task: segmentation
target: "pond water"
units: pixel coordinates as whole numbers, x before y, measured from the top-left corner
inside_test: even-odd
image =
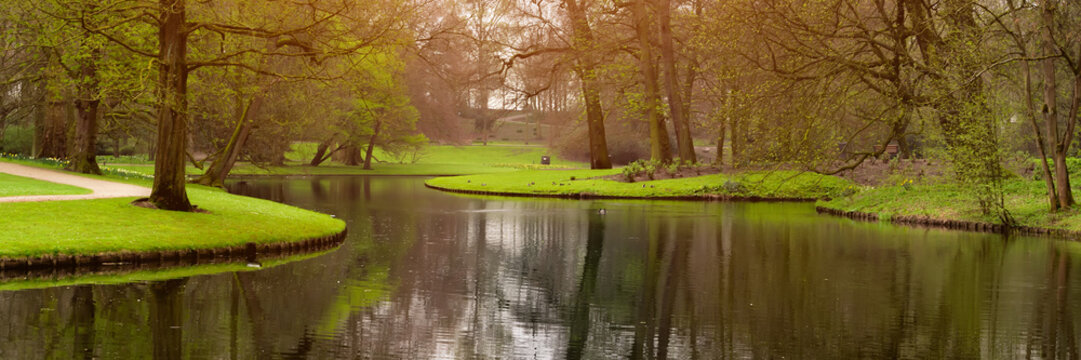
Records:
[[[1081,249],[1079,243],[891,226],[816,215],[811,204],[770,204],[655,201],[586,201],[459,196],[426,189],[419,177],[327,177],[294,179],[252,179],[229,186],[233,192],[275,200],[336,215],[349,223],[349,237],[342,247],[330,253],[257,271],[230,272],[162,280],[50,287],[0,292],[0,359],[90,358],[229,359],[354,359],[608,359],[859,358],[1078,358],[1081,322]]]

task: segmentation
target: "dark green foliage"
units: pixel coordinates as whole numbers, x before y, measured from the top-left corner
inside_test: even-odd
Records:
[[[2,140],[0,138],[0,152],[5,153],[11,153],[23,155],[31,155],[33,144],[33,139],[34,133],[32,127],[28,126],[9,126],[4,129]]]
[[[728,180],[723,184],[723,188],[725,192],[733,194],[741,194],[746,193],[747,189],[744,185],[737,181]]]

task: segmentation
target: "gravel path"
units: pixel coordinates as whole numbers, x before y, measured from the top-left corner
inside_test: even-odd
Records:
[[[0,162],[0,172],[8,174],[90,189],[93,193],[80,195],[37,195],[0,197],[0,203],[7,202],[26,202],[64,200],[77,200],[124,197],[148,197],[151,189],[145,187],[89,178],[63,172],[4,162]]]

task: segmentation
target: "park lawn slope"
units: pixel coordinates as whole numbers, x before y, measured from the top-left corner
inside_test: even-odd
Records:
[[[345,227],[344,222],[327,215],[265,200],[230,194],[220,189],[188,184],[188,192],[191,202],[208,213],[193,213],[156,210],[137,207],[130,204],[135,198],[125,198],[15,203],[0,203],[0,225],[4,230],[0,235],[0,256],[15,257],[64,254],[79,255],[127,251],[131,252],[222,248],[249,243],[269,243],[294,242],[341,233]],[[88,177],[145,186],[151,186],[150,180],[109,176],[82,175]]]
[[[45,181],[3,173],[0,173],[0,197],[35,195],[78,195],[91,193],[91,190],[79,187]]]
[[[837,197],[827,201],[819,201],[817,206],[833,210],[852,211],[875,214],[883,221],[888,221],[895,216],[918,216],[940,220],[957,220],[996,224],[1001,224],[1001,220],[982,213],[972,195],[962,190],[959,185],[950,183],[939,183],[935,184],[919,184],[882,186],[865,188],[849,196]],[[1077,231],[1081,231],[1081,211],[1071,210],[1049,213],[1044,182],[1013,178],[1005,182],[1005,206],[1019,226]]]
[[[366,170],[359,166],[348,166],[341,163],[329,160],[318,166],[308,166],[308,161],[314,152],[315,144],[309,143],[294,144],[293,151],[286,154],[288,160],[284,166],[271,166],[261,167],[248,163],[239,162],[231,171],[229,175],[412,175],[439,176],[510,172],[522,169],[540,168],[541,156],[550,155],[551,164],[543,167],[554,168],[579,168],[587,166],[587,164],[565,160],[552,154],[544,147],[532,145],[474,145],[464,146],[434,145],[426,147],[414,162],[401,163],[380,149],[375,149],[375,157],[387,162],[373,162],[372,169]],[[152,175],[154,171],[153,164],[107,164],[103,166]],[[204,171],[188,164],[185,172],[189,175],[198,175]]]
[[[528,170],[506,173],[434,178],[425,182],[428,186],[451,191],[486,193],[506,195],[542,196],[643,198],[716,197],[744,199],[799,200],[816,199],[840,195],[845,189],[854,186],[846,179],[806,172],[786,171],[767,171],[730,174],[715,174],[691,177],[629,183],[602,178],[611,175],[618,174],[620,169],[606,170]]]

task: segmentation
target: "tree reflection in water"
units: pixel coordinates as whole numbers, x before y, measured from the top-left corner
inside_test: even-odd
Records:
[[[809,204],[760,204],[683,202],[534,200],[457,196],[424,189],[419,178],[331,177],[291,180],[251,179],[235,190],[338,215],[349,223],[350,237],[341,249],[318,257],[251,272],[228,273],[103,285],[78,285],[0,292],[0,359],[134,358],[191,359],[219,358],[547,358],[564,359],[895,358],[1077,358],[1081,276],[1081,244],[1028,238],[1004,239],[993,235],[893,227],[818,216]],[[40,287],[41,283],[8,281],[0,286]]]
[[[581,359],[588,338],[590,327],[590,305],[596,285],[598,274],[598,268],[602,253],[604,240],[604,226],[603,217],[598,213],[591,211],[589,216],[587,244],[582,274],[571,315],[566,358],[570,360],[576,360]]]
[[[182,358],[183,350],[182,345],[184,318],[184,286],[188,279],[173,279],[149,284],[150,297],[151,301],[149,323],[153,345],[153,358],[157,360],[173,360]]]

